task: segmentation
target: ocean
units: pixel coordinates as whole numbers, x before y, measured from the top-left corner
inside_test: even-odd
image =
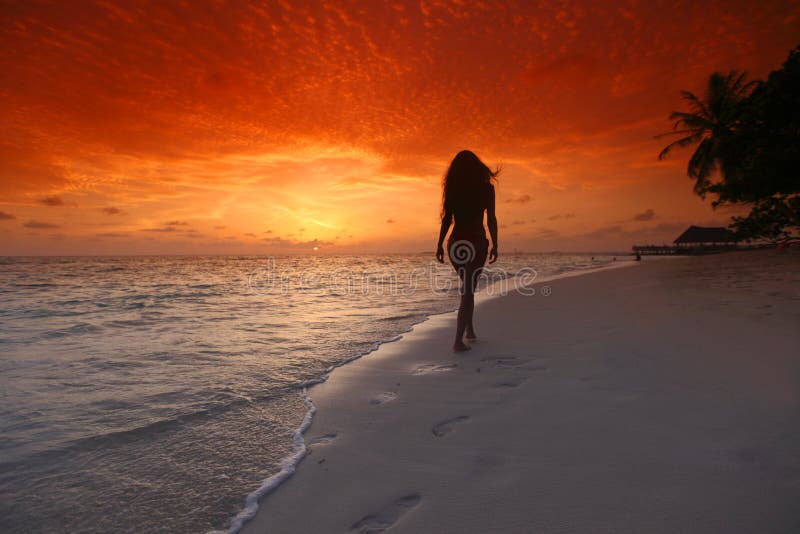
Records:
[[[300,456],[298,429],[313,416],[305,387],[324,379],[336,367],[376,349],[381,343],[393,340],[430,315],[455,310],[458,302],[457,279],[451,267],[433,262],[430,254],[313,256],[8,257],[0,259],[0,532],[202,532],[237,529],[249,494],[276,486]],[[513,281],[599,267],[612,261],[611,255],[509,254],[488,268],[483,294],[494,295],[512,290]]]

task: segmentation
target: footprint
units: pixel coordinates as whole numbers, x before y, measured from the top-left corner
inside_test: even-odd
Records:
[[[432,433],[437,437],[442,437],[449,433],[453,430],[453,426],[460,423],[465,422],[471,418],[468,416],[458,416],[441,422],[435,425],[432,429]]]
[[[501,367],[508,368],[520,366],[525,364],[528,360],[512,356],[497,356],[493,357],[488,357],[481,360],[484,361],[493,363],[497,367]]]
[[[374,534],[386,531],[390,528],[405,514],[418,505],[421,500],[421,496],[417,494],[411,494],[398,499],[375,514],[370,514],[362,518],[351,526],[349,533],[368,534]]]
[[[392,401],[397,398],[397,394],[393,392],[381,392],[371,399],[370,402],[371,405],[379,405],[387,403]]]
[[[336,433],[331,433],[320,436],[309,441],[308,444],[309,446],[318,445],[324,445],[330,443],[335,440],[338,434]]]
[[[436,364],[426,364],[418,367],[414,370],[414,374],[425,374],[450,371],[457,368],[457,364],[438,365]]]
[[[526,376],[516,376],[518,377],[513,377],[496,384],[495,387],[510,388],[515,388],[519,386],[529,378]]]

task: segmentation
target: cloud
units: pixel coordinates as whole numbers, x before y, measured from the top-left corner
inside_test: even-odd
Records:
[[[223,230],[227,228],[227,226],[223,225],[218,225],[214,226],[214,229],[219,230]]]
[[[43,205],[51,207],[77,207],[77,204],[73,202],[66,202],[61,198],[57,196],[47,196],[47,197],[40,198],[38,202]]]
[[[341,9],[323,1],[317,9],[280,1],[265,10],[242,2],[224,6],[211,0],[200,0],[151,14],[182,37],[180,48],[172,45],[132,1],[125,9],[108,2],[74,6],[68,11],[42,9],[34,3],[20,3],[14,15],[20,23],[9,26],[9,34],[28,55],[6,61],[4,91],[16,105],[13,147],[52,146],[54,154],[38,154],[35,162],[23,150],[13,164],[45,182],[68,183],[82,159],[75,145],[85,144],[110,155],[131,154],[170,160],[200,154],[246,153],[267,145],[301,143],[311,140],[334,140],[386,156],[386,169],[408,164],[428,175],[429,158],[478,141],[487,151],[525,153],[529,141],[552,134],[552,123],[566,134],[627,124],[644,109],[667,109],[684,80],[673,74],[692,50],[706,50],[687,71],[702,72],[705,67],[761,56],[759,67],[775,61],[791,47],[766,28],[780,27],[790,9],[733,0],[734,10],[719,2],[702,8],[709,20],[726,16],[726,23],[714,34],[692,27],[687,36],[675,31],[675,18],[660,16],[659,8],[641,2],[624,18],[616,8],[588,0],[577,1],[573,10],[542,2],[498,3],[490,9],[457,9],[441,4],[405,10],[400,18],[387,16],[381,3],[366,3],[358,9]],[[451,127],[468,108],[474,117],[468,132]],[[102,180],[103,172],[76,174],[83,181]],[[173,178],[146,171],[133,179]],[[757,17],[759,24],[743,36],[741,28]],[[265,57],[274,58],[269,69],[254,68]],[[616,85],[624,86],[624,99],[615,94]],[[630,24],[630,20],[653,21],[645,26]],[[472,61],[451,61],[463,53]],[[72,88],[53,93],[51,86]],[[336,93],[336,100],[318,97]],[[587,75],[597,84],[584,84]],[[356,117],[360,128],[351,128]]]
[[[593,231],[581,235],[576,237],[587,239],[596,240],[608,238],[612,238],[629,240],[631,244],[659,243],[671,240],[688,227],[690,223],[686,222],[674,222],[670,223],[663,223],[648,227],[639,227],[632,229],[627,229],[623,226],[619,224],[613,224],[601,227]]]
[[[655,219],[655,213],[653,209],[647,209],[646,211],[637,214],[633,216],[632,220],[637,221],[649,221]]]
[[[129,235],[125,233],[111,232],[107,232],[105,233],[101,233],[95,234],[96,237],[101,238],[120,238],[129,237]]]
[[[117,2],[69,3],[69,9],[48,9],[35,2],[16,2],[4,46],[0,141],[0,199],[22,219],[51,220],[52,205],[36,201],[43,195],[57,195],[95,206],[62,223],[76,236],[74,250],[80,253],[81,232],[110,222],[102,206],[114,205],[136,212],[140,226],[173,227],[162,222],[179,216],[204,229],[220,220],[231,220],[231,234],[264,225],[283,236],[304,224],[324,239],[348,232],[365,244],[389,228],[369,225],[391,213],[406,213],[399,238],[424,235],[420,222],[436,211],[432,189],[438,185],[448,159],[461,147],[473,147],[488,164],[505,163],[497,198],[509,212],[507,219],[531,217],[522,210],[534,204],[548,207],[536,217],[580,208],[586,231],[615,217],[629,219],[642,208],[630,191],[611,190],[635,185],[644,196],[659,190],[669,174],[680,175],[685,161],[657,162],[660,145],[651,136],[669,126],[665,116],[681,105],[680,89],[700,90],[705,76],[721,65],[737,66],[760,78],[781,64],[797,36],[798,20],[785,25],[786,15],[797,10],[788,3],[739,0],[685,3],[667,13],[659,2],[633,2],[624,12],[608,3],[578,0],[565,7],[549,2],[473,2],[468,9],[447,2],[391,2],[406,6],[400,14],[380,2],[362,2],[357,9],[335,6],[336,2],[270,2],[268,10],[251,3],[195,0],[161,8],[155,3]],[[700,209],[679,179],[666,190],[679,218],[697,218]],[[713,33],[701,25],[677,25],[682,16],[694,20],[702,14],[704,20],[725,20]],[[262,204],[274,200],[292,209],[292,215],[276,214]],[[603,189],[617,194],[607,202],[585,192]],[[329,229],[317,229],[310,216],[334,225]],[[19,212],[15,206],[34,203],[38,209]],[[452,127],[470,116],[469,128]],[[308,157],[319,149],[328,150],[323,157]],[[163,35],[180,35],[178,46]]]
[[[595,230],[581,235],[580,237],[591,239],[599,239],[604,238],[615,235],[619,235],[625,232],[623,227],[619,225],[612,225],[599,228]]]
[[[561,236],[560,232],[556,231],[557,230],[547,228],[543,228],[534,233],[532,237],[536,239],[550,240],[560,238]]]
[[[60,228],[59,225],[43,222],[31,220],[23,224],[24,227],[34,229],[49,229]]]
[[[0,211],[0,220],[15,220],[16,216],[15,215]]]
[[[531,196],[527,194],[524,194],[517,197],[512,197],[505,200],[506,203],[527,203],[531,201],[532,200]]]
[[[187,232],[186,228],[189,224],[183,221],[173,220],[173,221],[164,222],[164,226],[160,227],[140,229],[138,230],[143,232],[160,233]],[[194,230],[189,230],[190,233]]]
[[[386,223],[390,223],[391,224],[396,222],[392,219],[388,219],[387,218]]]
[[[243,234],[248,237],[252,237],[254,238],[258,236],[254,233],[252,233],[248,232],[248,233]]]
[[[548,220],[552,221],[560,219],[570,219],[575,218],[575,214],[573,213],[564,213],[562,214],[555,214],[549,217],[548,216]]]
[[[114,215],[121,214],[125,213],[119,208],[111,206],[107,207],[102,208],[103,213],[107,214],[108,215]]]
[[[305,241],[295,241],[289,240],[279,237],[269,237],[261,239],[265,244],[279,248],[306,249],[313,249],[319,247],[327,247],[336,245],[333,242],[316,239]]]
[[[181,232],[184,230],[171,226],[164,226],[166,227],[138,229],[139,231],[146,232],[165,233],[176,232]]]

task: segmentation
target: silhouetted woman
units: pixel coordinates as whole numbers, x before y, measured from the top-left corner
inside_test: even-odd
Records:
[[[473,323],[474,295],[478,278],[489,255],[489,264],[497,260],[497,222],[495,214],[495,192],[491,180],[500,172],[491,170],[472,151],[464,150],[455,156],[444,178],[443,189],[442,219],[436,255],[438,261],[444,263],[443,243],[451,224],[455,222],[453,230],[448,240],[448,255],[461,280],[461,300],[457,318],[456,335],[452,350],[459,352],[471,349],[463,341],[465,333],[467,341],[477,339]],[[491,252],[484,228],[484,211],[492,241]]]

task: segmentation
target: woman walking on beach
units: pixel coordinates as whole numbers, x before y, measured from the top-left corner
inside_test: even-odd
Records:
[[[444,263],[443,241],[454,220],[454,228],[448,240],[448,255],[461,280],[461,299],[457,317],[456,334],[452,350],[459,352],[471,349],[464,342],[465,333],[468,341],[477,339],[473,323],[474,295],[478,279],[488,256],[490,264],[497,260],[497,222],[495,214],[495,192],[491,181],[500,172],[491,170],[471,151],[465,150],[458,153],[451,163],[444,179],[443,192],[442,219],[436,255],[438,262]],[[492,242],[491,252],[484,228],[484,211]]]

